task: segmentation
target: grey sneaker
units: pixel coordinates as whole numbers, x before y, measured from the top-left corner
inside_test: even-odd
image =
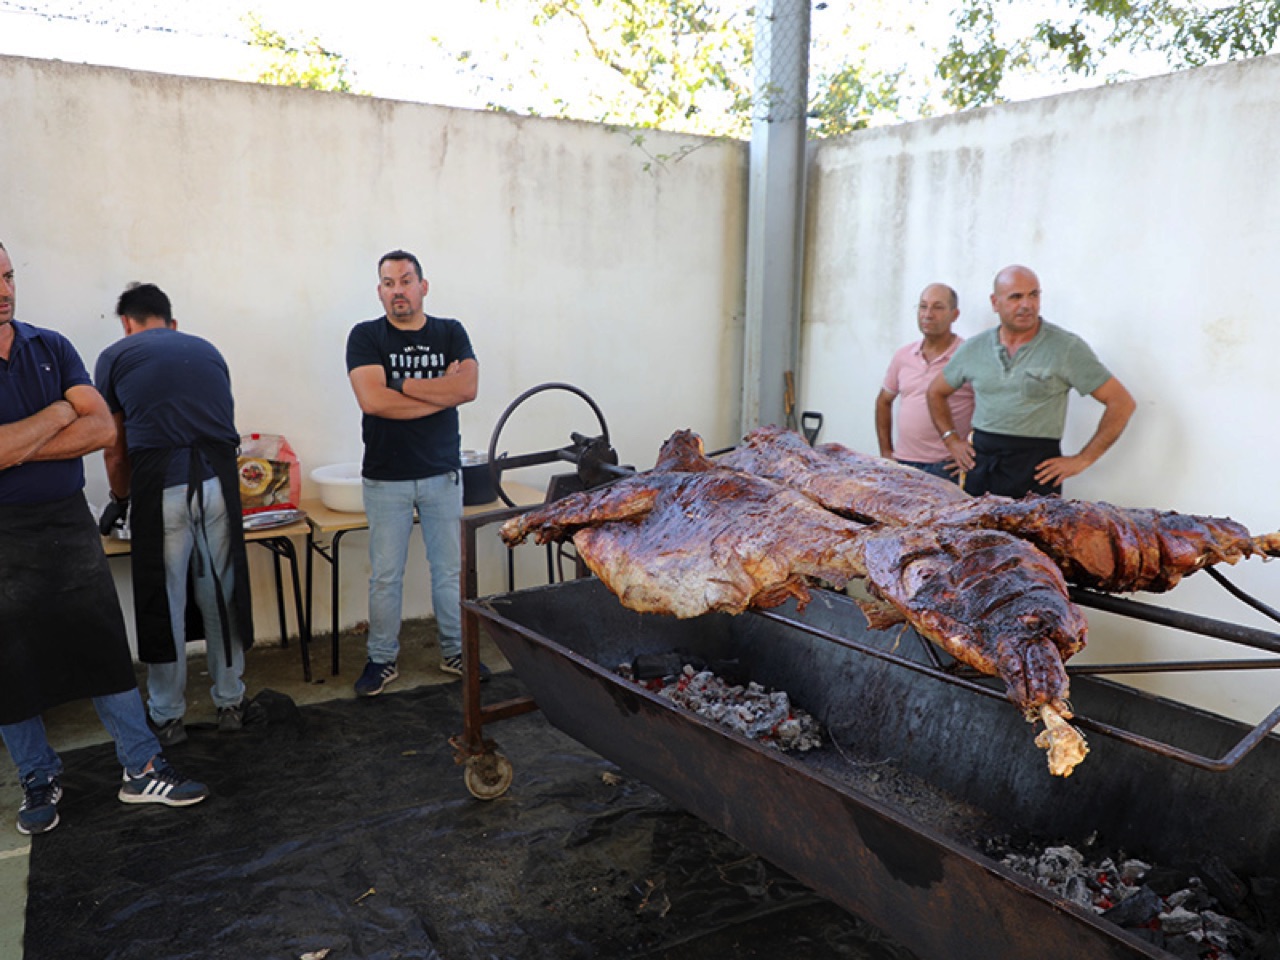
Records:
[[[158,724],[148,718],[151,727],[162,748],[172,747],[187,741],[188,737],[182,718],[177,718],[162,724]]]
[[[376,663],[370,660],[366,664],[361,676],[357,680],[354,685],[355,692],[358,696],[367,697],[375,696],[381,693],[389,683],[397,679],[398,675],[395,662],[384,664]]]
[[[239,703],[232,706],[218,708],[217,712],[218,718],[218,732],[237,732],[243,728],[244,716],[248,701],[242,699]]]
[[[38,773],[33,773],[22,782],[23,800],[18,813],[17,822],[17,830],[24,835],[41,834],[52,830],[59,822],[57,805],[63,793],[57,776],[47,778]]]
[[[442,657],[439,668],[442,672],[458,676],[463,676],[463,664],[461,654],[448,657]],[[479,682],[483,683],[488,681],[492,675],[490,669],[480,661],[479,666]]]
[[[161,756],[156,756],[140,774],[132,775],[126,770],[123,775],[123,782],[117,797],[123,802],[132,804],[157,803],[172,806],[186,806],[200,802],[209,795],[207,786],[184,776],[177,771]]]

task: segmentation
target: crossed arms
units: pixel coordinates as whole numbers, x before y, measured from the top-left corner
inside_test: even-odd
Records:
[[[478,390],[478,364],[473,358],[453,362],[440,377],[428,379],[405,379],[400,382],[404,392],[388,387],[384,369],[378,365],[358,366],[350,371],[349,378],[362,412],[387,419],[402,420],[418,419],[474,400]]]
[[[76,385],[67,390],[63,399],[56,401],[24,419],[0,425],[0,469],[7,469],[32,461],[48,461],[73,459],[106,447],[115,440],[116,427],[105,401],[94,387],[87,385]]]

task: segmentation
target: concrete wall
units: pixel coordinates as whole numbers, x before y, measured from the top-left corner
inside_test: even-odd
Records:
[[[343,343],[351,323],[377,314],[375,258],[396,245],[418,251],[432,283],[428,309],[466,322],[481,360],[481,399],[462,409],[464,446],[484,448],[503,408],[524,389],[553,379],[581,386],[601,405],[623,460],[646,468],[670,432],[691,426],[714,448],[734,442],[740,377],[746,145],[616,129],[302,91],[0,57],[0,233],[19,270],[19,318],[64,329],[90,361],[118,335],[111,304],[127,281],[151,279],[171,292],[183,328],[212,338],[225,351],[235,376],[241,429],[285,433],[308,467],[359,458],[359,416],[343,372]],[[1280,393],[1269,359],[1280,351],[1280,330],[1266,313],[1280,202],[1273,180],[1280,153],[1280,59],[1270,58],[859,134],[812,146],[800,407],[825,413],[824,437],[874,452],[872,404],[892,349],[915,336],[914,302],[925,283],[943,279],[961,291],[960,332],[973,333],[993,323],[987,298],[996,269],[1020,261],[1041,273],[1045,316],[1083,334],[1139,400],[1132,427],[1102,462],[1067,486],[1071,496],[1232,516],[1259,532],[1280,526],[1270,479],[1279,464],[1269,420]],[[1280,700],[1273,672],[1145,680],[1150,688],[1255,722]],[[552,448],[596,426],[588,407],[567,394],[541,394],[509,421],[501,448],[513,453]],[[1241,655],[1215,643],[1093,614],[1093,659]],[[1267,623],[1198,575],[1162,603],[1266,627]],[[365,617],[363,534],[344,540],[343,624]],[[1277,568],[1254,560],[1231,572],[1245,589],[1275,604]],[[1065,446],[1078,449],[1096,424],[1097,404],[1074,399]],[[259,626],[266,637],[276,630],[265,557],[257,557]],[[481,557],[487,589],[501,587],[502,549],[490,542]],[[90,460],[90,497],[104,495],[100,457]],[[425,589],[409,596],[410,614],[430,609]],[[318,591],[317,623],[328,623],[326,591]]]
[[[361,457],[359,412],[346,379],[343,347],[351,325],[382,313],[375,295],[377,257],[398,246],[418,253],[432,286],[426,309],[465,322],[481,364],[480,399],[461,410],[464,447],[486,449],[499,414],[522,391],[544,381],[566,381],[583,389],[599,404],[623,461],[649,467],[662,440],[678,427],[693,427],[718,447],[736,440],[744,252],[745,152],[740,144],[649,132],[638,146],[631,131],[284,88],[184,78],[17,58],[0,58],[0,235],[17,267],[19,319],[59,328],[78,346],[91,370],[98,352],[121,334],[112,307],[129,281],[155,281],[170,293],[181,328],[215,341],[232,367],[240,430],[285,434],[307,468]],[[598,432],[590,407],[567,393],[548,393],[531,400],[504,430],[503,449],[515,454],[563,446],[571,431]],[[344,539],[343,623],[365,618],[367,564],[364,533]],[[260,632],[277,633],[265,551],[253,551]],[[105,499],[105,472],[98,455],[88,460],[90,500]],[[502,556],[495,540],[483,571],[491,589],[501,585]],[[430,610],[426,588],[406,592],[410,614]],[[328,623],[327,592],[321,588],[315,613],[318,625]],[[515,481],[546,480],[527,471],[508,475]],[[412,579],[426,570],[417,546]]]
[[[893,348],[916,337],[914,306],[922,287],[934,280],[949,282],[961,295],[957,332],[973,334],[996,323],[988,299],[995,271],[1008,263],[1027,263],[1041,275],[1044,316],[1083,335],[1137,398],[1138,410],[1125,436],[1097,465],[1065,487],[1069,496],[1235,517],[1257,533],[1280,528],[1280,508],[1272,479],[1280,465],[1272,412],[1280,407],[1280,384],[1272,359],[1280,353],[1280,327],[1271,319],[1270,292],[1279,235],[1280,58],[1273,57],[858,134],[815,145],[811,172],[802,405],[826,413],[826,437],[875,453],[873,402]],[[1247,656],[1252,652],[1092,613],[1092,659]],[[1145,686],[1257,722],[1280,702],[1280,673],[1169,677]],[[1158,603],[1274,628],[1199,574]],[[1234,581],[1263,600],[1280,607],[1280,567],[1254,560],[1229,571]],[[1101,407],[1090,399],[1073,398],[1064,447],[1074,453],[1091,434]]]

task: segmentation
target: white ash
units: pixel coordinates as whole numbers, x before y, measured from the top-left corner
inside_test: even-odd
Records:
[[[822,745],[819,723],[809,713],[792,705],[786,691],[771,691],[752,680],[744,686],[730,683],[711,671],[685,664],[679,673],[646,683],[647,688],[678,705],[761,743],[785,752],[794,751],[804,752]],[[634,678],[631,666],[623,664],[616,671],[629,679]]]
[[[1103,858],[1092,862],[1070,845],[1050,846],[1035,854],[1008,852],[1001,859],[1002,865],[1031,878],[1054,893],[1137,934],[1173,956],[1195,960],[1253,960],[1269,956],[1264,937],[1244,923],[1217,911],[1221,907],[1198,876],[1186,876],[1186,886],[1160,895],[1151,885],[1159,868],[1140,860]]]

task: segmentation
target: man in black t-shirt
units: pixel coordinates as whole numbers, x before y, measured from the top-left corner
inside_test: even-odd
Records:
[[[460,541],[462,494],[458,406],[476,399],[479,369],[466,331],[458,321],[426,315],[422,306],[429,287],[416,256],[398,249],[380,258],[378,295],[386,315],[354,326],[345,349],[349,378],[362,412],[364,504],[369,523],[370,563],[368,660],[354,690],[361,696],[377,696],[397,675],[405,564],[416,509],[430,570],[432,603],[437,623],[442,671],[461,676]]]

